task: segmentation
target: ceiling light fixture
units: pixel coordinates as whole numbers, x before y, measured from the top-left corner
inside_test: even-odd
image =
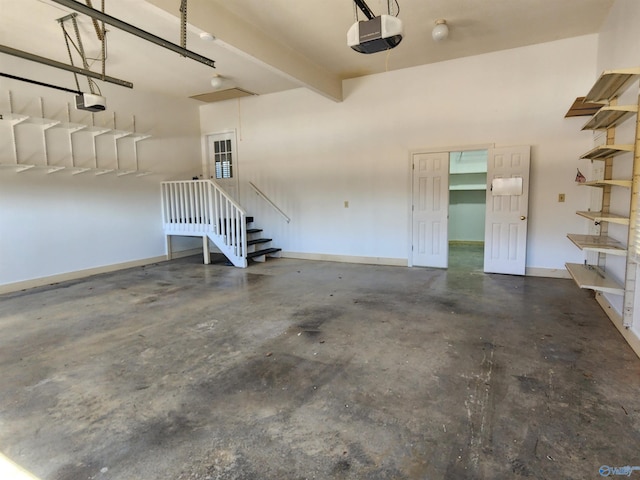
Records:
[[[448,37],[449,31],[446,20],[442,19],[438,19],[435,23],[435,26],[432,31],[432,37],[434,41],[439,42],[446,39]]]
[[[215,40],[215,38],[211,33],[205,32],[201,32],[199,35],[200,39],[204,41],[210,41],[208,42]]]
[[[224,78],[218,74],[214,74],[214,75],[211,80],[211,85],[214,89],[218,89],[222,87],[224,82]]]

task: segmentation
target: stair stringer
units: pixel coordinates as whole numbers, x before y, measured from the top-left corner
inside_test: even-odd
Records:
[[[208,263],[209,255],[207,239],[211,240],[216,246],[229,260],[236,267],[243,268],[247,268],[248,262],[246,258],[237,254],[237,247],[233,244],[229,244],[227,243],[224,235],[220,235],[213,232],[207,232],[206,237],[203,237],[203,243],[205,258],[205,263]]]

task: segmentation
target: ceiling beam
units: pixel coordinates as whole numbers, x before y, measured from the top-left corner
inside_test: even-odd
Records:
[[[213,34],[217,40],[237,53],[278,73],[294,81],[299,84],[335,101],[343,101],[342,82],[338,76],[318,66],[296,51],[294,47],[281,44],[246,21],[224,8],[224,2],[216,0],[189,0],[189,23],[201,30]],[[179,19],[179,0],[145,0],[150,4],[154,5]]]

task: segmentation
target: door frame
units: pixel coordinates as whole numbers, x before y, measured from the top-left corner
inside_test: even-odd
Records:
[[[413,239],[414,231],[413,206],[414,191],[413,186],[413,179],[414,175],[413,164],[414,155],[433,153],[444,153],[478,150],[489,150],[495,148],[495,143],[479,144],[471,145],[423,148],[410,151],[408,157],[409,166],[408,183],[409,198],[408,199],[408,238],[407,242],[408,262],[408,267],[413,267]]]
[[[216,181],[215,172],[211,170],[210,159],[210,138],[214,136],[231,134],[232,138],[232,152],[234,153],[233,162],[233,173],[232,177],[235,182],[235,189],[239,200],[240,196],[239,165],[238,158],[239,160],[237,134],[237,129],[229,129],[215,132],[208,132],[202,135],[201,141],[202,147],[202,178]]]

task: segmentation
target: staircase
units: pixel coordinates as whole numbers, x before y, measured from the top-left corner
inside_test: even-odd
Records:
[[[246,227],[254,221],[253,217],[247,216],[243,208],[238,204],[212,180],[183,181],[161,182],[162,198],[163,226],[169,244],[171,236],[195,236],[203,238],[204,263],[210,263],[209,240],[237,267],[246,268],[249,260],[264,262],[268,256],[277,256],[281,249],[272,247],[265,248],[273,239],[260,238],[261,229]],[[167,252],[170,256],[170,247]]]
[[[272,242],[272,238],[264,238],[260,236],[262,229],[256,228],[247,228],[246,230],[248,238],[247,243],[247,248],[246,259],[255,261],[256,262],[265,262],[267,257],[274,257],[279,256],[280,248],[270,247],[266,246]],[[247,224],[253,223],[253,217],[247,217]]]

